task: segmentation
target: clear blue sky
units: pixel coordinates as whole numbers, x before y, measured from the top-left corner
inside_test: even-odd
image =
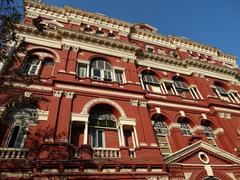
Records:
[[[46,3],[62,7],[64,5],[82,9],[92,12],[96,12],[104,14],[108,16],[130,22],[143,22],[158,28],[160,34],[167,35],[176,35],[185,37],[190,39],[196,41],[216,47],[222,50],[223,52],[237,56],[240,60],[240,0],[42,0]],[[20,2],[22,0],[16,0]]]

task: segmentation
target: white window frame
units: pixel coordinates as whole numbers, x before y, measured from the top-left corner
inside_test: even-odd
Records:
[[[103,64],[104,68],[103,69],[98,67],[92,67],[91,65],[91,78],[94,79],[104,81],[108,81],[112,82],[114,80],[113,77],[113,68],[111,64],[107,61],[103,59],[97,59],[93,61],[102,61],[105,63]],[[100,71],[99,72],[100,75],[99,76],[95,76],[94,74],[94,70]],[[111,66],[111,70],[109,69],[107,69],[105,68],[106,64],[107,63]],[[110,78],[106,78],[105,75],[107,72],[108,74],[109,72]]]
[[[190,125],[186,122],[180,122],[180,128],[182,135],[187,136],[191,136],[194,134],[192,134]]]
[[[204,134],[208,137],[206,138],[215,139],[215,136],[213,131],[211,127],[207,126],[203,126],[204,128]]]
[[[155,51],[153,46],[152,45],[148,45],[148,43],[145,47],[146,51],[149,53],[154,53]],[[152,49],[152,52],[149,52],[149,49]]]
[[[126,83],[125,74],[124,70],[120,69],[114,68],[114,75],[113,76],[115,77],[113,77],[116,83],[117,82],[120,84],[125,84]],[[119,82],[117,77],[117,73],[121,74],[122,82]]]
[[[39,58],[38,56],[38,59],[34,59],[32,60],[28,59],[30,58],[29,56],[26,60],[26,63],[25,61],[21,71],[29,75],[38,75],[39,71],[41,67],[42,62]],[[37,68],[33,71],[35,72],[31,72],[35,67]],[[28,66],[29,66],[28,68],[27,66]],[[26,66],[27,68],[26,70]]]
[[[25,127],[18,123],[16,123],[12,125],[8,134],[7,141],[5,143],[5,147],[8,148],[17,148],[19,149],[23,147],[26,137],[26,134],[22,134],[29,129],[26,128],[28,127]],[[13,134],[16,127],[20,127],[19,128],[17,135],[14,140],[14,143],[12,147],[9,147],[9,144],[11,140]],[[18,143],[20,137],[21,139],[20,143],[19,141]],[[22,137],[19,136],[21,135]]]
[[[166,123],[162,120],[152,120],[153,127],[156,133],[156,135],[165,136],[169,135],[169,131]],[[160,123],[160,125],[156,126],[155,127],[155,123]],[[160,133],[160,131],[164,132],[165,133]],[[166,126],[164,127],[161,126]]]
[[[94,148],[102,148],[106,147],[105,142],[105,130],[104,129],[92,128],[91,129],[90,133],[91,135],[91,146]],[[102,133],[102,138],[101,136],[102,140],[102,146],[99,146],[98,141],[98,136],[99,138],[98,133],[100,130]],[[94,146],[93,141],[94,143],[93,138],[93,132],[97,133],[96,134],[96,142],[97,146]]]

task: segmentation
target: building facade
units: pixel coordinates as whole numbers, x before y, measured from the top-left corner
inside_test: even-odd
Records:
[[[148,179],[156,180],[175,179],[197,180],[214,179],[228,180],[233,179],[240,179],[240,146],[239,142],[240,130],[240,96],[239,71],[236,57],[223,53],[219,49],[180,37],[159,35],[157,29],[147,24],[129,23],[96,13],[92,13],[66,6],[61,8],[26,0],[25,5],[25,16],[22,24],[16,25],[18,37],[23,39],[27,45],[26,53],[19,54],[21,61],[19,65],[19,71],[23,76],[38,77],[39,81],[29,85],[19,82],[14,83],[14,88],[24,92],[26,97],[37,96],[46,99],[36,104],[32,104],[28,107],[16,106],[18,108],[1,107],[0,160],[0,177],[8,179]]]

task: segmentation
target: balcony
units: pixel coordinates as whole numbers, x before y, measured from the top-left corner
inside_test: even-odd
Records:
[[[119,158],[121,157],[120,153],[120,149],[118,148],[93,148],[93,158]]]
[[[29,150],[28,149],[24,149],[8,148],[0,148],[0,160],[13,159],[26,159],[29,152]]]

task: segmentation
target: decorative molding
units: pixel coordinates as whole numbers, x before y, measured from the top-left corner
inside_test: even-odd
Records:
[[[32,94],[32,92],[25,91],[24,94],[25,97],[30,97]]]
[[[220,112],[224,112],[227,113],[225,112],[233,113],[240,114],[240,111],[238,110],[231,109],[227,108],[217,107],[216,106],[212,108],[216,109],[214,110]],[[239,107],[240,107],[240,106],[239,105]]]
[[[121,106],[114,101],[109,99],[103,98],[95,98],[97,99],[93,99],[86,103],[82,109],[81,113],[79,114],[89,114],[89,110],[95,105],[97,104],[104,103],[108,104],[114,107],[118,110],[121,115],[121,119],[122,118],[126,119],[127,117],[124,111]]]
[[[181,127],[182,126],[178,123],[171,123],[168,127],[169,132],[170,131],[175,128],[176,128],[180,129]]]
[[[164,102],[152,100],[150,100],[149,99],[148,104],[152,105],[151,104],[160,106],[173,107],[179,109],[186,109],[195,110],[209,112],[211,111],[207,108],[200,107],[194,106],[184,105],[173,103]]]
[[[240,159],[236,156],[228,152],[211,145],[205,142],[200,140],[195,143],[177,151],[170,156],[168,157],[166,157],[166,163],[172,163],[177,161],[178,159],[183,157],[186,156],[192,152],[197,149],[206,149],[206,150],[211,152],[217,155],[222,156],[222,157],[232,161],[236,163],[236,164],[240,164]]]
[[[79,86],[75,86],[60,84],[56,84],[56,85],[57,88],[61,88],[65,90],[67,89],[72,90],[84,92],[93,93],[101,94],[114,95],[124,97],[131,97],[143,99],[143,96],[141,95],[127,93],[111,91],[112,90],[102,90],[94,88],[89,88],[83,87],[79,88]]]
[[[38,120],[48,120],[49,112],[50,111],[40,110],[39,109],[37,110],[38,116]]]
[[[131,105],[134,106],[138,106],[138,102],[140,101],[133,99],[131,99],[130,102]]]
[[[61,97],[63,93],[63,91],[61,90],[54,90],[53,92],[53,96],[56,97]]]
[[[85,114],[81,113],[83,114],[77,113],[71,113],[71,121],[85,122],[89,122],[88,121],[89,114]]]
[[[74,92],[66,92],[65,90],[64,94],[66,98],[68,98],[72,99],[74,95]]]
[[[147,101],[139,101],[140,108],[141,107],[147,107]]]
[[[231,119],[231,113],[222,112],[218,112],[218,116],[222,119]]]

